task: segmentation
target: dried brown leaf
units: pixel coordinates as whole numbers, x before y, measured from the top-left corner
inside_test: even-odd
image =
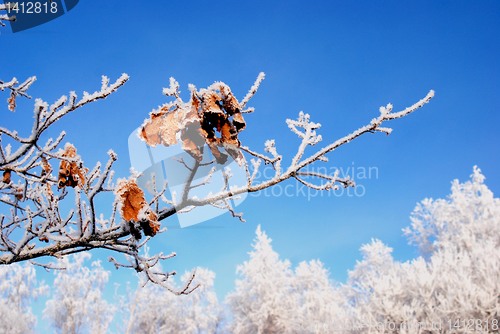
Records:
[[[83,187],[86,181],[86,177],[85,176],[88,171],[88,168],[83,167],[82,162],[73,161],[61,160],[59,168],[58,181],[58,188],[62,188],[66,186],[73,187],[78,186]],[[68,143],[65,146],[62,156],[66,158],[73,159],[78,159],[76,148],[72,145]]]
[[[234,126],[227,120],[222,126],[220,131],[221,135],[221,142],[234,145],[239,146],[239,141],[237,137],[237,132]]]
[[[17,200],[21,200],[22,201],[24,197],[23,195],[24,193],[24,188],[21,186],[13,186],[14,191],[14,195]]]
[[[200,116],[199,114],[201,103],[200,101],[194,92],[191,95],[191,99],[187,106],[185,106],[184,110],[186,110],[184,117],[183,123],[181,124],[185,127],[193,123],[200,125]]]
[[[211,151],[217,162],[217,163],[221,164],[225,164],[227,161],[228,156],[220,151],[218,146],[219,144],[219,140],[217,139],[214,139],[207,141],[207,145],[208,145]]]
[[[13,112],[15,111],[16,105],[16,93],[13,91],[12,91],[7,101],[8,103],[8,109]]]
[[[236,113],[240,113],[240,105],[238,101],[234,96],[231,91],[231,90],[227,85],[223,84],[222,84],[220,88],[222,94],[223,102],[223,106],[226,111],[230,116]]]
[[[158,232],[160,229],[160,224],[157,220],[157,215],[152,212],[150,212],[148,220],[141,220],[140,224],[146,236],[155,236]]]
[[[159,136],[160,134],[160,143],[166,146],[174,145],[177,144],[177,140],[176,135],[180,128],[180,124],[179,117],[178,113],[174,111],[163,116],[162,123],[161,121]]]
[[[219,82],[204,90],[198,91],[192,90],[189,103],[184,103],[178,99],[170,104],[151,114],[149,119],[142,125],[139,136],[150,146],[161,144],[168,146],[176,144],[179,138],[183,149],[198,161],[203,159],[203,146],[207,144],[218,163],[226,163],[228,156],[220,151],[221,146],[225,148],[229,155],[238,160],[239,165],[244,159],[239,149],[240,145],[237,134],[247,126],[241,112],[241,106],[229,87],[223,83]]]
[[[239,145],[227,144],[229,143],[223,143],[223,146],[226,152],[237,162],[239,166],[242,166],[245,161],[244,157],[239,148]]]
[[[181,138],[182,148],[195,159],[198,161],[202,161],[203,155],[202,148],[205,143],[205,136],[202,134],[204,133],[198,121],[190,124],[183,129],[181,133]]]
[[[135,180],[127,180],[125,181],[121,181],[118,186],[116,192],[118,200],[121,205],[121,215],[124,220],[130,222],[139,222],[144,231],[144,234],[148,236],[154,236],[159,230],[160,226],[157,215],[151,210],[147,202],[146,202],[143,190],[138,186]]]
[[[237,132],[239,132],[243,130],[246,126],[246,123],[244,119],[242,114],[239,112],[238,112],[233,115],[233,124],[236,129]]]
[[[42,175],[46,175],[51,173],[52,169],[52,168],[48,161],[45,157],[43,157],[41,158],[42,164]]]
[[[223,114],[223,110],[221,109],[221,105],[222,99],[220,95],[213,91],[208,91],[203,94],[203,99],[201,104],[201,108],[203,113],[208,113]]]
[[[145,121],[141,128],[139,137],[149,145],[153,147],[159,144],[161,144],[168,146],[177,144],[176,134],[180,128],[178,110],[178,108],[172,108],[172,106],[164,106],[157,112],[152,112],[150,115],[150,119]]]
[[[41,175],[44,176],[49,174],[52,172],[52,168],[47,159],[46,159],[43,155],[41,159],[42,161],[42,171]],[[52,187],[51,189],[51,184],[45,180],[45,194],[46,198],[48,198],[50,202],[52,202],[54,197],[53,196]]]
[[[121,212],[122,218],[127,221],[138,221],[138,217],[139,213],[143,206],[147,204],[144,197],[144,192],[138,186],[134,181],[128,181],[120,185],[122,186],[116,192],[120,195],[122,205]]]
[[[234,126],[228,121],[223,126],[221,130],[221,143],[224,148],[229,155],[241,166],[243,162],[243,155],[239,149],[240,145],[240,142],[237,137],[238,134]]]
[[[5,170],[3,173],[3,183],[8,184],[10,184],[11,180],[11,171],[9,170]]]

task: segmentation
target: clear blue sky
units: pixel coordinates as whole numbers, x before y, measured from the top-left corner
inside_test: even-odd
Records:
[[[196,266],[208,267],[216,272],[216,287],[221,297],[232,288],[236,265],[246,259],[258,223],[273,238],[275,250],[295,262],[320,258],[330,270],[332,278],[342,281],[359,256],[358,248],[375,236],[395,248],[395,257],[403,260],[416,256],[415,249],[406,245],[401,229],[410,224],[408,216],[417,202],[426,197],[442,197],[448,194],[451,179],[467,180],[475,163],[481,168],[491,189],[497,194],[500,189],[499,161],[500,57],[500,2],[496,1],[257,1],[85,1],[58,19],[32,29],[13,34],[4,28],[0,36],[1,63],[0,76],[2,80],[36,75],[38,80],[29,92],[50,102],[69,91],[93,90],[99,87],[101,73],[115,78],[124,71],[132,77],[129,83],[105,101],[93,104],[63,120],[53,131],[66,130],[70,141],[77,146],[87,165],[106,160],[106,151],[111,147],[118,153],[117,174],[126,177],[130,166],[127,145],[128,135],[144,120],[151,109],[167,101],[161,93],[171,75],[176,78],[186,93],[188,82],[202,88],[217,80],[224,81],[232,87],[237,97],[242,98],[261,70],[268,75],[251,104],[257,111],[246,117],[249,126],[240,136],[244,144],[260,149],[265,139],[275,138],[280,151],[289,156],[299,141],[288,130],[284,120],[303,110],[323,125],[321,132],[326,143],[344,135],[366,123],[378,113],[378,107],[391,102],[399,110],[420,99],[432,88],[437,96],[424,108],[404,119],[393,122],[393,135],[369,134],[335,152],[329,166],[378,168],[378,178],[358,181],[365,187],[365,196],[274,197],[250,197],[238,209],[245,212],[246,223],[241,223],[227,214],[191,228],[180,229],[175,219],[164,222],[171,229],[151,242],[153,251],[177,251],[178,257],[165,265],[180,272]],[[29,100],[14,114],[2,111],[0,124],[29,131],[32,108]],[[119,282],[132,278],[132,271],[113,271],[112,281]]]

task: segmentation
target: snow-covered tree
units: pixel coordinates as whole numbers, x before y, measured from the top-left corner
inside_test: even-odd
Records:
[[[204,206],[225,210],[243,221],[242,215],[231,208],[230,201],[247,192],[257,192],[290,179],[317,190],[328,190],[355,185],[352,180],[339,176],[338,171],[331,174],[316,172],[311,168],[328,161],[327,155],[364,134],[379,132],[389,134],[393,129],[384,126],[390,121],[407,116],[430,101],[434,94],[433,90],[415,104],[398,112],[393,111],[391,104],[380,108],[378,115],[367,124],[347,135],[314,151],[312,147],[320,143],[323,139],[317,131],[321,125],[311,121],[310,115],[300,112],[296,120],[286,119],[289,129],[300,138],[296,151],[287,166],[273,139],[266,140],[263,154],[242,144],[237,136],[247,127],[244,117],[255,110],[247,105],[257,91],[264,78],[262,72],[244,98],[238,100],[227,84],[218,81],[206,88],[198,89],[193,85],[189,86],[188,101],[183,101],[178,82],[171,78],[169,87],[162,92],[171,100],[151,112],[140,128],[138,135],[148,147],[178,145],[187,155],[177,163],[186,170],[185,184],[179,192],[168,197],[165,184],[157,185],[155,179],[150,180],[152,194],[150,199],[138,185],[138,174],[113,182],[113,166],[118,156],[110,149],[107,164],[98,163],[92,168],[84,164],[74,145],[64,142],[65,132],[60,133],[54,140],[49,131],[54,124],[72,112],[98,100],[104,99],[115,92],[130,79],[125,73],[114,82],[103,75],[100,88],[93,93],[83,92],[80,97],[73,91],[51,103],[39,99],[35,99],[31,132],[24,136],[14,129],[0,128],[0,241],[0,264],[9,264],[49,256],[58,257],[99,248],[123,255],[122,260],[109,258],[118,267],[133,268],[155,283],[168,286],[167,281],[173,272],[159,270],[157,264],[176,255],[159,253],[145,257],[143,250],[149,239],[162,232],[161,221],[169,217]],[[231,184],[232,173],[226,168],[222,169],[223,179],[215,191],[207,191],[202,197],[195,192],[210,182],[214,171],[230,159],[244,169],[244,181],[238,185]],[[15,112],[19,96],[29,98],[27,91],[37,78],[31,77],[20,84],[16,78],[0,82],[0,90],[9,92],[8,109]],[[114,192],[115,200],[108,208],[98,207],[102,194]],[[263,180],[257,180],[262,162],[274,169],[273,175]],[[209,170],[204,181],[198,182],[195,177],[200,169],[208,166]],[[177,293],[189,293],[194,287]],[[7,5],[1,5],[0,11],[5,10]],[[0,15],[0,22],[8,18]],[[306,148],[313,152],[306,155]]]
[[[349,274],[346,284],[334,286],[328,279],[327,272],[320,261],[301,262],[293,273],[287,260],[281,260],[270,244],[271,240],[258,227],[257,236],[249,260],[237,268],[241,278],[236,281],[236,290],[228,296],[227,301],[232,317],[230,332],[235,333],[467,333],[475,332],[498,333],[500,326],[500,200],[484,184],[484,177],[476,166],[469,182],[461,183],[456,180],[452,183],[451,195],[446,199],[426,199],[417,205],[411,216],[412,225],[404,230],[411,243],[417,245],[423,255],[405,263],[395,260],[392,255],[392,249],[377,239],[361,247],[362,259]]]
[[[259,224],[256,233],[256,237],[252,250],[249,254],[251,258],[238,267],[237,271],[242,277],[235,282],[235,291],[226,298],[231,309],[233,320],[231,326],[231,332],[236,333],[285,333],[293,320],[289,311],[297,307],[296,301],[292,296],[292,286],[293,272],[290,267],[290,262],[280,260],[279,255],[272,249],[271,240],[261,229]]]
[[[228,295],[227,300],[232,320],[229,331],[233,333],[331,333],[343,328],[348,320],[349,308],[339,288],[332,285],[329,280],[327,271],[320,261],[301,262],[293,272],[289,260],[281,260],[278,254],[272,249],[271,240],[258,226],[253,249],[249,254],[250,258],[237,268],[240,278],[235,283],[235,291]]]
[[[486,186],[480,170],[476,166],[469,182],[461,183],[455,180],[452,185],[451,195],[446,199],[426,199],[417,205],[411,216],[412,225],[404,230],[410,241],[419,247],[423,255],[405,263],[395,260],[389,247],[377,239],[361,247],[362,258],[350,273],[346,285],[333,284],[328,278],[328,272],[320,261],[301,262],[293,271],[290,261],[281,259],[271,246],[271,240],[258,226],[254,243],[248,260],[237,268],[240,277],[235,283],[235,290],[226,297],[226,320],[213,288],[214,274],[206,269],[198,269],[194,284],[199,287],[186,296],[177,296],[162,287],[142,281],[142,286],[132,293],[120,307],[125,320],[122,331],[129,333],[217,333],[291,333],[498,333],[500,314],[500,202]],[[91,256],[86,252],[73,257],[63,257],[58,264],[67,270],[57,271],[53,287],[53,298],[46,303],[45,315],[57,331],[63,333],[106,332],[115,310],[102,297],[102,288],[109,274],[96,262],[91,270],[82,263]],[[44,289],[43,285],[36,285],[33,267],[14,265],[0,267],[0,313],[2,317],[0,332],[19,333],[30,332],[35,324],[27,303]],[[181,284],[169,287],[175,292],[183,291],[192,284],[193,275],[185,274]]]
[[[486,331],[486,324],[494,325],[490,332],[498,332],[500,319],[500,257],[500,201],[484,183],[485,178],[478,167],[474,167],[470,182],[461,183],[457,180],[453,181],[449,198],[435,200],[427,199],[417,206],[412,216],[412,226],[404,230],[412,242],[419,246],[425,256],[430,257],[428,263],[436,283],[432,286],[433,280],[426,285],[427,293],[433,297],[431,306],[434,321],[453,321],[457,326],[457,332],[470,332],[471,321],[475,319],[473,329]]]
[[[366,331],[393,333],[457,333],[484,332],[497,333],[499,329],[500,313],[500,202],[484,183],[484,177],[475,166],[471,180],[463,183],[454,180],[449,199],[425,199],[417,206],[412,215],[412,225],[404,230],[411,242],[419,246],[423,256],[408,262],[400,263],[392,258],[391,249],[378,240],[362,247],[363,258],[350,273],[348,293],[355,306],[357,317],[354,322],[364,327]]]
[[[90,267],[84,263],[91,257],[89,253],[81,253],[60,259],[57,264],[63,269],[55,271],[55,277],[52,292],[52,298],[47,301],[44,311],[44,318],[48,319],[56,332],[64,334],[91,333],[106,333],[114,315],[116,307],[108,303],[103,297],[103,290],[109,278],[109,272],[102,268],[100,261],[93,261]]]
[[[166,289],[157,285],[149,284],[145,286],[139,286],[131,295],[126,305],[124,318],[127,319],[125,333],[184,333],[188,334],[209,333],[215,333],[221,322],[221,309],[213,286],[215,274],[208,269],[198,268],[196,272],[195,284],[199,285],[198,289],[187,295],[176,296]],[[185,285],[187,281],[191,279],[191,275],[187,272],[182,279]]]
[[[307,262],[302,262],[296,267],[293,283],[294,296],[298,299],[297,304],[297,308],[293,310],[294,328],[293,332],[298,333],[336,333],[344,331],[352,326],[351,322],[352,310],[344,295],[340,285],[333,282],[329,279],[329,274],[322,263],[318,260],[314,260]]]
[[[39,296],[46,293],[47,287],[43,282],[38,284],[34,267],[28,263],[25,264],[15,264],[0,267],[0,333],[19,334],[32,333],[36,322],[36,317],[33,315],[30,304]]]

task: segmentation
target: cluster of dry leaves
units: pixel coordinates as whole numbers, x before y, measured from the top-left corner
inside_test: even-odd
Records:
[[[205,89],[197,90],[191,85],[190,102],[182,102],[177,82],[171,78],[170,89],[165,90],[165,95],[175,97],[174,101],[166,104],[150,113],[150,117],[141,125],[139,137],[151,146],[161,145],[168,146],[178,144],[198,162],[203,161],[204,147],[208,146],[217,163],[224,164],[231,158],[241,165],[245,162],[241,151],[238,135],[246,126],[242,113],[245,102],[240,103],[226,84],[218,81]],[[141,229],[146,236],[155,236],[161,227],[157,215],[147,202],[143,191],[137,184],[135,178],[130,179],[119,181],[115,191],[116,201],[123,220],[127,222],[133,236],[138,240],[141,236]],[[67,143],[58,154],[59,166],[57,178],[52,178],[52,167],[47,157],[41,155],[40,162],[41,172],[38,178],[45,188],[43,191],[49,199],[53,199],[52,186],[56,184],[59,190],[67,187],[78,188],[88,193],[92,177],[88,175],[89,169],[84,166],[74,145]],[[12,189],[12,194],[17,200],[22,201],[32,196],[23,182],[15,182],[14,177],[17,171],[9,169],[3,172],[2,183],[8,188]],[[35,79],[31,78],[17,87],[14,87],[8,100],[9,109],[14,110],[16,106],[16,96],[24,91]]]
[[[180,98],[177,83],[171,79],[171,89],[165,94],[176,97],[175,101],[166,104],[150,113],[150,117],[142,125],[139,132],[139,137],[151,147],[158,145],[170,146],[178,144],[197,161],[201,162],[203,158],[203,150],[205,143],[209,148],[218,164],[225,164],[230,156],[240,165],[244,163],[244,158],[239,149],[241,145],[237,134],[244,129],[246,124],[241,112],[241,106],[229,87],[221,82],[217,82],[206,89],[197,90],[192,88],[190,101],[186,103]],[[158,217],[151,209],[144,196],[144,192],[139,188],[135,179],[121,180],[117,187],[116,194],[123,219],[128,222],[131,232],[136,238],[140,238],[140,233],[133,223],[138,223],[146,236],[154,236],[160,229]]]
[[[135,223],[139,223],[146,236],[153,236],[159,231],[160,225],[157,220],[157,216],[151,209],[145,199],[144,193],[136,183],[134,179],[124,181],[120,181],[116,190],[116,197],[121,209],[121,217],[133,227]],[[67,186],[84,188],[86,184],[86,175],[89,170],[84,167],[78,155],[75,147],[67,143],[61,156],[69,160],[61,160],[59,168],[58,181],[58,187],[61,188]],[[140,232],[133,228],[131,230],[136,238],[140,240]],[[46,160],[42,165],[44,171],[49,171],[50,166]]]
[[[68,186],[73,188],[77,186],[84,188],[86,181],[86,174],[88,173],[88,169],[84,167],[78,155],[75,147],[68,143],[65,146],[61,156],[66,159],[60,161],[58,176],[58,188],[60,189]],[[3,172],[2,182],[10,188],[14,190],[14,194],[17,200],[23,200],[25,188],[23,184],[15,184],[12,179],[14,171],[8,169]],[[46,185],[47,193],[52,196],[51,184],[46,180],[52,171],[52,167],[46,157],[42,156],[41,159],[41,172],[40,176],[41,182]]]
[[[192,89],[190,102],[185,103],[181,100],[177,91],[172,93],[176,98],[176,100],[163,106],[158,110],[153,110],[150,114],[150,118],[145,121],[141,127],[139,137],[152,147],[161,144],[167,146],[175,145],[180,142],[182,148],[198,161],[203,159],[203,148],[206,143],[219,164],[224,164],[227,160],[229,155],[241,165],[245,161],[239,149],[240,145],[237,134],[244,129],[246,124],[241,112],[241,106],[227,85],[221,82],[216,82],[207,89],[198,90]]]
[[[158,221],[157,216],[151,209],[145,199],[144,193],[136,183],[134,179],[119,182],[116,192],[116,198],[119,204],[122,218],[133,226],[133,223],[139,223],[141,228],[146,236],[153,236],[159,231],[160,225]],[[88,188],[87,179],[88,168],[84,167],[75,147],[71,144],[67,143],[61,153],[62,160],[59,165],[57,184],[59,190],[65,187],[78,187],[84,190]],[[3,172],[2,181],[7,187],[13,189],[13,194],[17,200],[24,200],[24,186],[20,184],[15,184],[12,179],[13,171],[9,169]],[[42,182],[46,187],[46,194],[51,198],[53,193],[51,187],[52,182],[47,182],[47,179],[50,175],[52,168],[48,160],[43,156],[41,159],[41,176]],[[140,232],[136,229],[132,231],[137,239],[140,239]]]

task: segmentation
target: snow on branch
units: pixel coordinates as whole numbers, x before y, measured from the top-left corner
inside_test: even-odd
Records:
[[[249,101],[256,93],[262,82],[265,78],[265,74],[264,72],[260,72],[255,82],[241,102],[241,106],[242,108],[243,109]],[[247,113],[253,111],[253,109],[247,109]]]
[[[32,84],[36,81],[36,76],[31,76],[22,83],[20,85],[16,78],[14,78],[8,82],[4,82],[0,79],[0,91],[3,91],[8,88],[11,92],[9,98],[7,99],[9,111],[15,111],[16,105],[16,100],[17,96],[21,96],[31,98],[26,92]],[[1,23],[1,16],[0,21]]]

